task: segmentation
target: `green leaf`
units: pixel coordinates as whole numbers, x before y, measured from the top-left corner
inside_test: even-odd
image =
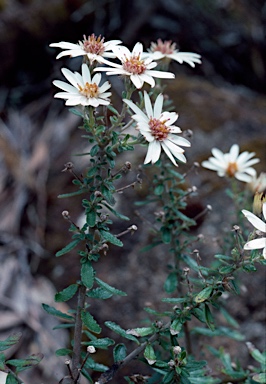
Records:
[[[127,333],[129,333],[133,335],[134,336],[139,337],[143,337],[151,334],[154,333],[154,328],[152,327],[139,327],[141,328],[136,328],[128,330]]]
[[[165,226],[162,226],[160,230],[162,238],[162,240],[164,244],[170,244],[172,237],[171,232],[169,228]]]
[[[211,330],[214,331],[215,329],[214,319],[212,314],[210,310],[208,305],[205,302],[204,309],[204,313],[206,321],[206,323]]]
[[[6,384],[19,384],[19,382],[13,375],[9,373],[7,376],[6,380]]]
[[[93,268],[90,262],[88,260],[86,263],[82,264],[81,269],[81,280],[84,285],[89,289],[91,289],[93,285],[94,281],[94,277],[95,273]]]
[[[42,304],[43,309],[49,314],[55,316],[65,319],[71,320],[75,320],[74,319],[73,317],[62,312],[53,307],[46,304]]]
[[[205,301],[211,296],[213,289],[213,287],[209,286],[205,288],[195,297],[195,301],[198,303],[204,302]]]
[[[177,273],[175,272],[171,272],[168,276],[164,284],[164,289],[167,293],[171,293],[175,291],[177,286],[178,281],[177,278]]]
[[[239,328],[239,324],[237,322],[227,311],[223,306],[222,308],[221,306],[220,311],[224,317],[228,324],[236,328]]]
[[[2,341],[0,341],[0,351],[3,351],[9,348],[17,343],[21,339],[22,335],[22,333],[21,332],[17,332],[12,334],[6,339]]]
[[[67,198],[75,196],[88,192],[88,190],[86,189],[80,189],[74,192],[67,193],[58,195],[58,198]]]
[[[111,286],[105,282],[104,282],[100,279],[96,277],[95,280],[98,284],[98,285],[114,295],[124,296],[128,296],[127,295],[126,293]]]
[[[172,322],[170,327],[170,331],[171,335],[178,335],[180,332],[182,328],[182,324],[179,319],[174,319]]]
[[[125,358],[127,354],[126,346],[124,344],[120,343],[121,344],[118,344],[114,347],[113,352],[114,361],[116,362],[123,361]]]
[[[113,213],[116,217],[122,220],[127,220],[125,221],[131,220],[126,216],[121,214],[107,204],[103,202],[102,201],[102,205],[103,205]]]
[[[91,228],[95,226],[96,222],[96,216],[97,218],[96,212],[95,210],[91,210],[87,212],[86,213],[86,221],[89,227],[91,227]]]
[[[153,191],[155,195],[160,196],[163,194],[164,190],[164,185],[162,184],[158,185],[154,188],[154,191]]]
[[[225,267],[221,267],[219,270],[220,273],[223,274],[228,274],[232,273],[235,269],[235,267],[233,266],[223,266]]]
[[[110,346],[115,344],[114,340],[113,340],[109,338],[102,338],[100,339],[92,340],[84,342],[81,343],[84,345],[94,346],[96,348],[102,349],[106,349]]]
[[[251,356],[257,361],[261,364],[264,365],[266,365],[266,354],[261,353],[258,349],[254,348],[253,347],[250,351]]]
[[[78,286],[77,284],[72,284],[60,292],[56,293],[55,296],[55,301],[58,302],[64,302],[70,300],[75,294],[77,292]]]
[[[116,201],[115,200],[112,193],[109,188],[105,185],[102,185],[100,189],[102,194],[104,197],[107,203],[112,206],[114,205]]]
[[[55,356],[65,356],[70,355],[74,352],[71,349],[63,348],[56,350],[55,354],[57,355]]]
[[[96,288],[87,292],[86,295],[89,297],[96,298],[94,299],[99,299],[103,300],[108,299],[114,295],[111,292],[99,287]]]
[[[164,377],[162,383],[165,384],[172,384],[174,381],[173,382],[174,378],[174,371],[172,370],[168,372],[167,373]]]
[[[156,361],[156,357],[155,352],[152,345],[151,344],[147,344],[147,346],[145,348],[144,352],[144,356],[148,362],[149,365],[153,365]]]
[[[68,108],[69,112],[73,113],[75,115],[80,116],[78,117],[84,118],[84,116],[82,112],[74,108],[69,108],[69,110]]]
[[[70,243],[55,254],[56,257],[59,257],[69,252],[77,246],[80,241],[79,239],[77,240],[75,240]]]
[[[128,333],[122,328],[117,324],[114,322],[110,321],[106,321],[105,324],[106,326],[116,333],[125,338],[137,342],[135,343],[140,344],[137,338]]]
[[[108,231],[100,230],[100,232],[105,241],[109,242],[117,246],[122,247],[123,245],[123,244],[117,237],[113,235]]]
[[[194,327],[192,331],[192,333],[202,334],[203,335],[212,337],[215,336],[223,336],[231,338],[239,341],[243,341],[245,338],[243,335],[238,332],[234,330],[232,330],[226,327],[218,327],[213,331],[210,330],[210,329],[199,327]]]
[[[82,321],[87,328],[92,332],[96,333],[97,334],[101,333],[101,328],[99,325],[90,313],[85,311],[82,311],[81,313],[81,317]]]
[[[93,157],[96,156],[99,151],[99,149],[100,149],[98,144],[97,144],[93,146],[90,151],[90,155]]]
[[[259,374],[254,374],[256,375],[252,376],[252,380],[259,383],[265,384],[266,382],[266,373],[261,373]]]
[[[20,372],[32,367],[33,366],[37,365],[43,359],[43,355],[41,354],[35,354],[31,355],[25,359],[13,359],[6,361],[6,364],[8,364],[16,367],[16,372]]]
[[[162,301],[167,303],[174,304],[182,303],[186,301],[188,299],[184,298],[163,298]]]
[[[5,369],[5,361],[6,357],[4,353],[0,353],[0,371],[4,371]]]

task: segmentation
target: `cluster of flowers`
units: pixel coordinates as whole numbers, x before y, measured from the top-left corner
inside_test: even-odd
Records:
[[[158,39],[156,43],[152,43],[147,52],[143,52],[143,45],[137,42],[131,52],[127,47],[121,45],[123,41],[117,40],[105,41],[101,36],[97,37],[93,34],[76,43],[62,42],[50,44],[51,47],[61,48],[63,50],[56,58],[67,56],[73,57],[84,56],[86,63],[82,64],[81,73],[71,71],[65,68],[61,69],[63,74],[70,84],[57,80],[52,83],[64,92],[56,93],[54,97],[64,99],[67,106],[90,106],[96,108],[101,105],[105,106],[110,104],[111,84],[106,80],[101,86],[102,77],[99,72],[106,72],[106,76],[119,75],[128,78],[136,89],[141,89],[145,82],[152,87],[156,86],[154,78],[174,79],[175,75],[169,72],[154,70],[157,65],[157,61],[168,63],[173,60],[181,64],[186,63],[193,67],[202,62],[199,54],[188,52],[180,52],[176,47],[175,43]],[[148,93],[144,91],[144,100],[145,112],[130,100],[123,100],[135,114],[131,117],[136,123],[136,127],[149,144],[147,154],[144,163],[155,162],[159,159],[162,148],[173,164],[177,166],[176,159],[182,162],[186,162],[184,151],[180,146],[189,147],[190,143],[186,138],[175,135],[182,132],[180,128],[174,125],[178,117],[178,113],[163,111],[163,102],[164,98],[162,94],[158,95],[153,106]],[[212,149],[213,157],[201,163],[203,167],[217,172],[219,176],[234,177],[243,182],[250,183],[255,186],[256,192],[266,190],[266,175],[262,174],[257,178],[255,169],[250,167],[260,161],[256,158],[251,158],[256,154],[245,151],[239,155],[239,145],[234,144],[228,153],[223,153],[217,148]],[[255,228],[261,232],[266,233],[266,223],[249,211],[243,210],[242,212]],[[266,237],[260,237],[245,244],[244,249],[263,249],[263,255],[266,260]],[[264,203],[261,210],[266,221],[266,203]],[[112,61],[106,59],[116,59]]]

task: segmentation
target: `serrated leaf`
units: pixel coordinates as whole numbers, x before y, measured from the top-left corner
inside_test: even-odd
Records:
[[[171,293],[175,291],[177,286],[178,280],[177,281],[177,276],[176,272],[171,272],[168,276],[164,284],[164,289],[167,293]]]
[[[125,358],[127,354],[126,346],[124,344],[120,343],[121,344],[118,344],[114,347],[113,352],[114,361],[116,362],[123,361]]]
[[[9,348],[13,345],[14,345],[21,339],[22,335],[22,333],[21,332],[17,332],[12,334],[6,339],[2,341],[0,341],[0,351],[3,351]]]
[[[127,295],[126,293],[111,286],[105,282],[104,282],[100,279],[96,277],[95,276],[95,280],[98,284],[98,285],[114,295],[124,296],[128,296]]]
[[[62,348],[55,351],[56,356],[65,356],[70,355],[74,352],[70,349],[64,348]]]
[[[43,309],[49,314],[54,316],[69,320],[73,320],[75,319],[71,316],[60,311],[53,307],[46,304],[42,304]]]
[[[89,312],[83,311],[81,313],[81,317],[82,321],[87,328],[92,332],[96,333],[97,334],[101,333],[101,328],[100,326]]]
[[[147,344],[147,346],[145,348],[144,352],[144,356],[146,359],[149,365],[153,365],[156,361],[156,357],[154,349],[152,345],[151,344]]]
[[[43,358],[43,355],[41,354],[35,354],[31,355],[25,359],[12,359],[5,362],[8,364],[16,367],[16,372],[20,372],[32,367],[40,363],[40,362]]]
[[[210,286],[205,288],[195,297],[195,301],[198,303],[204,302],[205,301],[211,296],[213,289],[214,288]]]
[[[206,303],[204,306],[204,312],[206,323],[211,330],[214,331],[215,329],[214,319],[208,305]]]
[[[137,342],[135,343],[140,344],[137,338],[131,335],[126,333],[126,330],[125,330],[119,326],[119,325],[114,322],[110,321],[106,321],[105,324],[106,326],[116,333],[125,338]]]
[[[100,232],[105,241],[110,242],[110,243],[120,247],[124,246],[123,245],[123,244],[117,237],[113,235],[109,232],[108,231],[100,230]]]
[[[80,241],[79,239],[77,240],[75,240],[70,243],[55,254],[56,257],[59,257],[69,252],[77,246]]]
[[[58,302],[64,302],[70,300],[75,294],[77,292],[78,286],[77,284],[73,284],[64,289],[62,291],[55,294],[55,301]]]
[[[91,289],[93,285],[94,281],[94,277],[95,273],[93,268],[90,262],[88,260],[87,262],[82,264],[81,269],[81,280],[84,285],[89,289]]]

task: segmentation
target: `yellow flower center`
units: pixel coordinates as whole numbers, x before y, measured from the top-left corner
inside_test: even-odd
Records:
[[[84,96],[88,98],[91,98],[98,97],[99,93],[99,88],[97,84],[95,83],[90,83],[86,82],[85,86],[83,87],[78,84],[79,92]]]
[[[140,59],[140,55],[136,55],[138,56],[134,56],[129,59],[126,60],[123,64],[123,69],[131,73],[140,75],[141,74],[145,72],[146,68],[146,67],[143,60]]]
[[[229,163],[227,168],[226,172],[229,177],[233,177],[238,170],[238,167],[236,162],[232,162],[234,163]]]
[[[168,120],[163,121],[159,121],[161,120],[155,118],[151,118],[148,124],[149,124],[150,129],[151,133],[155,138],[157,140],[162,141],[167,138],[168,135],[170,131],[169,127],[166,126],[165,123]]]
[[[101,34],[99,37],[97,37],[93,34],[89,36],[88,37],[87,39],[85,35],[84,34],[84,39],[81,44],[85,52],[102,56],[104,52],[105,48],[104,47],[104,38],[101,38]]]

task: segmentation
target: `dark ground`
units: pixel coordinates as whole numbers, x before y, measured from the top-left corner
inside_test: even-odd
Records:
[[[256,166],[257,172],[266,171],[266,54],[265,26],[266,8],[264,1],[165,0],[148,2],[136,1],[86,1],[76,0],[22,1],[0,1],[0,49],[2,53],[0,67],[0,174],[0,256],[1,260],[0,279],[0,340],[14,331],[23,330],[23,340],[19,349],[9,354],[14,357],[40,352],[46,354],[39,370],[30,371],[25,383],[56,383],[64,373],[64,364],[60,365],[53,352],[68,342],[65,332],[52,331],[52,319],[44,314],[40,306],[43,301],[54,306],[53,294],[78,278],[79,266],[76,254],[56,259],[53,254],[71,240],[67,225],[60,213],[66,208],[75,220],[81,215],[77,203],[70,199],[58,200],[57,195],[71,190],[71,176],[61,171],[67,161],[72,160],[80,173],[84,167],[74,155],[84,148],[77,117],[70,114],[60,101],[53,99],[54,90],[51,81],[58,77],[61,66],[73,68],[78,62],[67,59],[55,61],[56,50],[48,48],[49,43],[63,40],[74,42],[92,33],[105,35],[106,39],[119,38],[130,47],[140,40],[146,48],[159,37],[178,42],[182,51],[192,51],[202,55],[203,63],[194,69],[176,64],[172,68],[177,78],[168,84],[166,91],[173,100],[179,115],[179,124],[182,130],[193,130],[192,147],[186,151],[188,165],[209,158],[211,148],[216,146],[226,151],[235,143],[239,143],[241,150],[255,151],[261,162]],[[150,233],[136,211],[133,202],[141,198],[147,189],[148,180],[144,178],[142,187],[119,196],[120,212],[129,216],[139,229],[135,235],[124,240],[126,246],[121,250],[113,249],[98,267],[99,277],[128,293],[128,297],[108,300],[104,306],[93,303],[92,312],[100,323],[107,319],[117,322],[126,328],[140,326],[147,316],[141,309],[149,303],[158,310],[162,304],[160,300],[164,295],[161,288],[167,275],[165,258],[170,259],[160,247],[151,253],[140,253],[141,248],[150,242]],[[230,199],[224,195],[224,180],[201,168],[190,180],[199,189],[199,195],[191,202],[190,209],[201,209],[210,203],[214,209],[195,230],[195,234],[204,234],[204,241],[199,245],[203,264],[208,265],[214,254],[221,251],[221,240],[235,223]],[[228,299],[228,310],[237,320],[246,338],[262,350],[265,346],[265,270],[260,269],[254,274],[241,276],[241,295]],[[211,342],[216,346],[222,345],[245,364],[250,362],[245,344],[225,338]],[[137,155],[122,159],[132,161],[132,170],[122,182],[133,180],[143,159],[144,153],[142,148]],[[202,358],[201,346],[211,340],[194,339],[196,353]],[[109,356],[98,356],[107,364]],[[124,382],[117,378],[114,383]],[[122,229],[115,223],[118,232]]]

